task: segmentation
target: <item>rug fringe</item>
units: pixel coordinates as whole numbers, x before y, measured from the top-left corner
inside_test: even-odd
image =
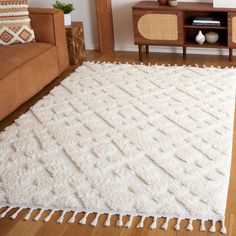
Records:
[[[0,215],[0,219],[4,218],[8,212],[12,209],[13,209],[13,207],[9,207]]]
[[[88,61],[90,60],[83,62],[86,63],[105,64],[116,64],[123,65],[121,64],[128,65],[135,65],[152,66],[156,66],[173,67],[189,67],[204,68],[208,68],[225,69],[235,69],[236,67],[236,66],[220,66],[208,65],[202,64],[204,65],[194,64],[193,65],[189,64],[190,65],[183,64],[177,65],[179,64],[162,64],[146,62],[147,63],[139,62],[129,62],[113,61],[115,62],[109,61]]]
[[[209,228],[209,232],[213,232],[212,233],[216,232],[216,225],[215,227],[216,221],[213,220],[212,223],[212,225],[210,229]]]
[[[189,223],[186,229],[189,231],[193,231],[193,223],[192,225],[193,221],[192,219],[189,219]]]
[[[157,217],[153,217],[153,222],[150,227],[153,231],[154,230],[157,228]]]
[[[146,217],[144,216],[142,216],[140,221],[138,225],[137,224],[137,228],[143,228],[144,226],[144,222]]]
[[[64,217],[67,212],[68,211],[64,211],[60,214],[62,215],[57,219],[56,223],[61,224],[63,223]]]
[[[30,219],[32,212],[36,209],[33,208],[32,207],[24,218],[25,221],[28,221]]]
[[[108,227],[109,225],[110,227],[110,222],[112,215],[113,214],[108,214],[107,217],[106,222],[105,220],[104,226]]]
[[[132,215],[130,215],[129,220],[125,225],[126,228],[130,228],[132,224],[134,216]]]
[[[122,227],[123,225],[123,219],[122,221],[123,215],[122,216],[120,213],[119,218],[116,225],[119,227]]]
[[[169,223],[169,218],[167,217],[165,222],[162,226],[161,228],[166,231],[167,231]]]
[[[41,209],[37,215],[35,216],[33,220],[36,221],[38,221],[42,215],[45,210],[46,209]]]
[[[55,210],[51,210],[51,211],[48,216],[44,219],[44,222],[48,222],[51,218],[54,213],[55,213]]]
[[[19,208],[13,215],[12,214],[10,218],[12,219],[16,219],[17,215],[23,210],[23,208]]]
[[[227,231],[225,225],[225,220],[223,220],[222,222],[221,220],[222,228],[221,226],[221,231],[219,231],[223,234],[227,234]]]
[[[203,220],[201,220],[200,232],[201,231],[202,232],[206,231],[205,225],[205,221]]]
[[[208,232],[216,232],[216,223],[219,222],[221,223],[221,228],[220,232],[223,234],[228,234],[225,225],[225,219],[218,220],[214,219],[205,219],[190,217],[171,217],[159,215],[154,216],[144,215],[139,215],[141,214],[136,215],[130,214],[128,221],[124,224],[124,214],[111,213],[99,212],[101,213],[93,212],[88,212],[82,211],[85,215],[80,219],[79,224],[85,225],[87,222],[87,217],[93,213],[97,213],[90,225],[95,227],[98,224],[100,215],[105,214],[107,215],[106,221],[104,222],[104,226],[109,227],[111,224],[111,220],[112,216],[117,216],[118,214],[118,219],[116,223],[116,227],[123,227],[130,228],[132,225],[134,217],[141,217],[140,221],[136,226],[136,228],[143,228],[146,218],[151,217],[153,218],[153,222],[149,227],[153,230],[157,230],[157,223],[160,218],[164,218],[166,220],[161,227],[164,230],[168,230],[169,224],[170,219],[176,219],[175,230],[178,231],[181,229],[181,221],[185,219],[190,220],[185,230],[192,231],[194,229],[193,225],[193,221],[197,220],[201,220],[199,231],[203,232],[206,231],[205,225],[205,221],[211,220],[212,224]],[[68,209],[62,211],[58,209],[48,209],[42,208],[42,209],[35,207],[30,208],[10,206],[1,208],[0,209],[4,208],[0,215],[0,219],[4,218],[13,208],[17,210],[9,217],[14,220],[22,210],[27,209],[29,210],[23,219],[27,221],[29,220],[33,212],[36,210],[38,211],[37,215],[32,219],[37,222],[41,217],[44,212],[50,210],[49,214],[44,218],[43,222],[48,222],[56,211],[61,212],[59,217],[55,223],[62,224],[67,213],[71,212],[73,213],[71,217],[66,223],[71,224],[76,223],[76,218],[77,214],[81,212],[81,211],[72,210]]]
[[[100,213],[97,213],[95,218],[94,219],[91,223],[90,225],[95,227],[97,224],[99,219]]]
[[[84,225],[85,223],[86,225],[87,218],[90,213],[88,211],[87,214],[86,212],[84,216],[79,222],[79,223]]]
[[[75,222],[76,216],[78,213],[78,211],[75,211],[70,219],[69,218],[68,224],[73,224]]]
[[[175,230],[178,231],[180,230],[180,224],[182,219],[181,218],[177,218],[177,221],[175,226]]]

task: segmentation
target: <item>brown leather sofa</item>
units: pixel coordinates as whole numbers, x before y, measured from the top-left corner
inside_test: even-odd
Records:
[[[33,8],[35,9],[29,9],[32,27],[35,33],[36,42],[25,44],[21,44],[5,46],[0,46],[0,121],[22,104],[38,92],[44,87],[61,74],[69,65],[64,24],[63,12],[55,9]]]

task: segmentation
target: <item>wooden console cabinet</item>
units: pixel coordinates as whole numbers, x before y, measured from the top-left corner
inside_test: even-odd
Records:
[[[229,59],[232,60],[233,54],[233,49],[236,48],[236,9],[220,8],[213,8],[213,3],[191,3],[179,2],[177,7],[164,6],[159,5],[157,1],[142,1],[133,6],[132,10],[133,16],[134,38],[135,44],[137,44],[139,48],[139,57],[142,62],[143,56],[143,49],[145,45],[147,55],[149,52],[149,45],[168,46],[179,46],[183,48],[183,56],[185,59],[188,46],[189,47],[210,48],[224,48],[229,49]],[[195,37],[201,29],[204,34],[210,31],[218,32],[219,36],[219,41],[213,44],[205,42],[202,46],[195,42]],[[215,17],[221,21],[221,26],[193,26],[192,22],[195,17],[206,17],[204,16]]]

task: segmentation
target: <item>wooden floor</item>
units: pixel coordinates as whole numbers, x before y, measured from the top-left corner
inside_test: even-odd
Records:
[[[26,222],[21,219],[26,215],[26,211],[22,211],[18,216],[16,220],[12,220],[7,217],[0,220],[0,236],[82,236],[162,236],[218,236],[223,235],[219,233],[199,232],[199,222],[194,223],[194,232],[189,232],[183,229],[177,232],[174,229],[175,220],[171,220],[170,222],[168,231],[164,231],[159,228],[159,229],[153,231],[149,229],[151,223],[151,219],[147,219],[145,222],[145,227],[141,229],[137,229],[134,227],[138,222],[139,218],[136,218],[132,228],[128,229],[115,227],[116,217],[112,217],[112,226],[107,228],[102,226],[105,220],[104,216],[100,216],[98,226],[94,228],[88,225],[83,226],[76,223],[69,225],[65,222],[72,216],[68,213],[66,216],[63,224],[56,224],[55,222],[59,215],[55,213],[49,223],[43,223],[42,219],[36,222],[32,220],[33,216],[37,214],[37,210],[33,213],[30,220]],[[182,59],[181,55],[175,54],[160,54],[152,53],[149,58],[144,60],[145,64],[149,63],[168,64],[175,65],[173,64],[183,65],[181,64],[193,65],[220,66],[224,67],[231,66],[236,66],[236,59],[232,62],[228,62],[228,57],[214,56],[188,55],[187,60]],[[228,231],[227,236],[236,236],[236,125],[234,131],[233,160],[232,164],[230,185],[228,197],[226,217],[226,224]],[[54,81],[29,101],[24,104],[13,113],[0,123],[0,131],[9,125],[20,115],[25,112],[36,102],[45,95],[71,72],[77,67],[70,67],[62,76]],[[91,51],[87,53],[87,60],[102,61],[116,61],[134,63],[139,63],[137,53],[122,52],[118,52],[112,55],[101,55],[97,52]],[[181,224],[182,228],[186,227],[188,221],[183,221]],[[77,222],[82,218],[82,214],[77,214]],[[211,223],[207,221],[206,228],[209,229]],[[88,217],[89,222],[93,220],[93,216]],[[47,212],[40,218],[43,219],[47,214]],[[159,221],[158,225],[160,226],[163,221]],[[9,216],[15,211],[11,211],[8,215]],[[217,229],[219,230],[219,225],[217,225]]]

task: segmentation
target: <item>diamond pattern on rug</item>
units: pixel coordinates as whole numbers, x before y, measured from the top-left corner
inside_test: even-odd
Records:
[[[226,206],[230,169],[236,81],[235,82],[236,71],[232,68],[223,69],[213,68],[151,66],[122,64],[118,65],[107,63],[98,64],[86,62],[56,88],[7,128],[5,132],[0,133],[0,205],[31,207],[89,212],[136,215],[185,219],[190,219],[190,223],[195,219],[210,220],[223,222]]]

